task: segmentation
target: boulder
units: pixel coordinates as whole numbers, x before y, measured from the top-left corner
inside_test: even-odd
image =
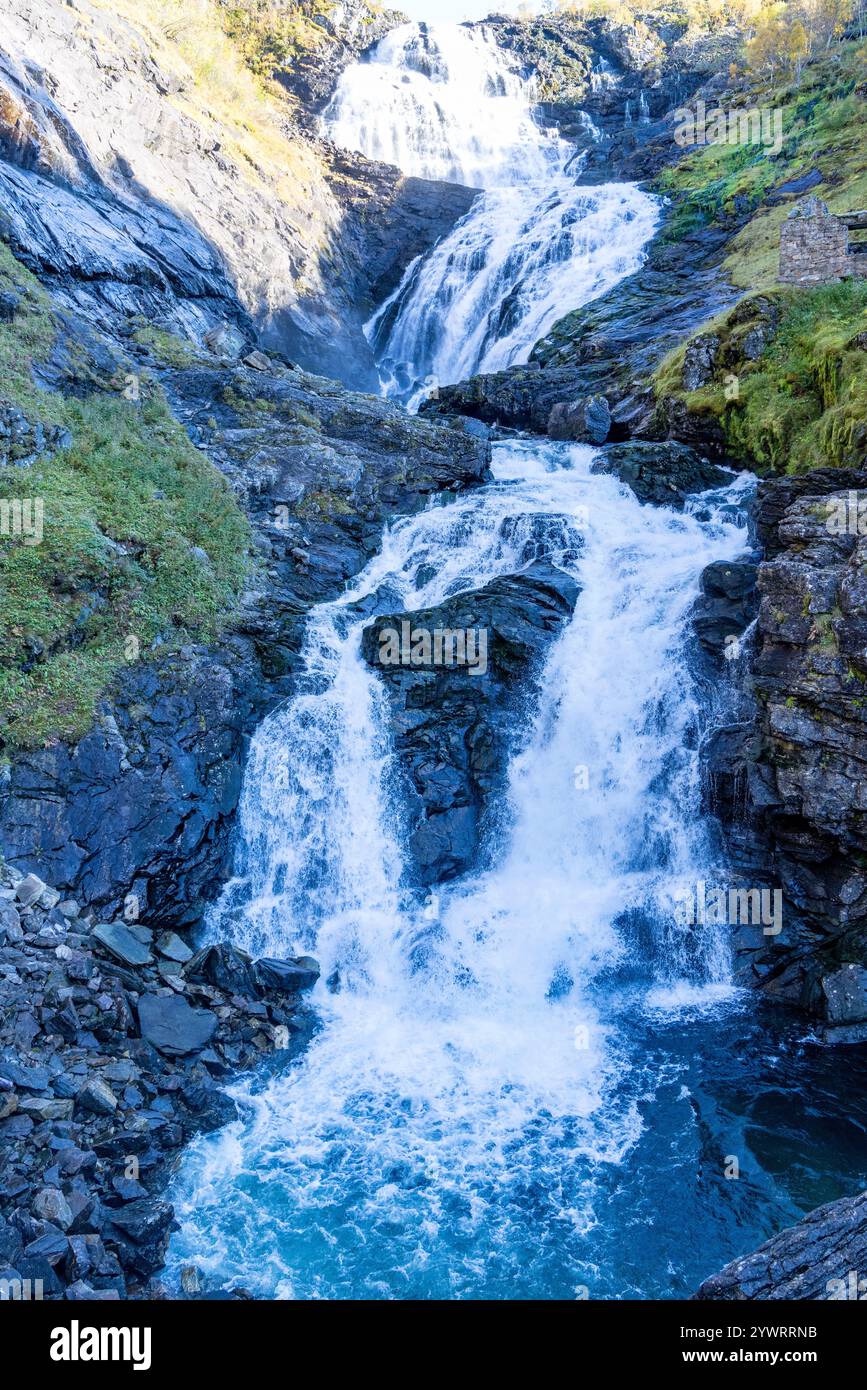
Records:
[[[313,987],[319,978],[320,972],[319,964],[311,957],[304,956],[299,958],[284,960],[273,958],[264,958],[257,961],[254,968],[256,977],[263,990],[273,990],[281,993],[294,994]]]
[[[571,403],[559,402],[554,405],[548,419],[547,432],[551,439],[585,442],[597,445],[603,444],[608,437],[611,425],[611,413],[607,399],[603,396],[592,395],[584,399]]]
[[[758,601],[756,590],[757,565],[748,561],[715,562],[703,570],[701,581],[702,595],[693,609],[692,621],[700,642],[707,651],[718,657],[739,654],[740,648],[737,641],[757,613]]]
[[[152,960],[151,952],[145,944],[137,938],[127,926],[120,922],[97,924],[92,931],[93,937],[104,946],[109,953],[126,965],[135,966],[142,966],[150,964]]]
[[[720,338],[716,335],[698,335],[690,340],[685,348],[682,370],[682,379],[683,389],[688,392],[694,391],[709,383],[713,379],[717,354],[720,347]]]
[[[632,441],[608,446],[592,464],[591,472],[613,474],[629,487],[641,501],[682,510],[689,495],[725,485],[731,481],[731,475],[702,456],[690,446],[672,441],[658,442]]]
[[[116,1097],[106,1082],[99,1077],[90,1077],[79,1090],[76,1097],[77,1104],[84,1109],[96,1114],[112,1114],[117,1108],[118,1102]]]
[[[66,1198],[58,1188],[43,1188],[33,1199],[33,1212],[40,1220],[48,1222],[60,1227],[65,1233],[73,1224],[73,1214]]]
[[[169,1056],[180,1056],[199,1051],[209,1043],[217,1027],[217,1018],[210,1010],[192,1007],[182,996],[175,994],[166,995],[146,994],[139,999],[138,1014],[142,1036],[159,1051]]]
[[[500,577],[482,588],[448,598],[435,608],[381,617],[362,632],[362,654],[386,685],[395,750],[408,780],[410,830],[409,843],[419,884],[429,885],[453,878],[474,866],[520,729],[527,722],[518,718],[524,702],[533,698],[533,683],[547,648],[570,617],[580,590],[573,577],[547,560],[539,557],[518,574]],[[388,634],[417,631],[430,634],[450,629],[471,636],[479,654],[484,633],[485,665],[438,664],[432,647],[430,664],[383,664]],[[527,528],[525,543],[530,556],[552,546],[563,554],[574,554],[583,542],[562,518],[548,517],[542,525]]]
[[[232,994],[254,999],[259,997],[260,991],[251,956],[226,942],[204,947],[189,960],[183,970],[187,979],[203,981]]]
[[[761,1300],[835,1300],[862,1299],[867,1291],[863,1278],[867,1265],[867,1191],[853,1198],[845,1198],[820,1207],[764,1244],[756,1251],[732,1262],[721,1271],[704,1281],[694,1296],[698,1300],[744,1301]]]
[[[851,963],[844,965],[838,970],[823,977],[821,984],[826,1001],[826,1016],[830,1024],[845,1024],[862,1023],[867,1021],[867,970],[862,965]]]

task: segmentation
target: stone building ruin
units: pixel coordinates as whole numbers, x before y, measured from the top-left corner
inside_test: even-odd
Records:
[[[821,199],[811,195],[793,208],[781,227],[779,282],[807,287],[831,283],[850,276],[867,276],[867,241],[851,241],[850,232],[867,231],[867,211],[833,215]]]

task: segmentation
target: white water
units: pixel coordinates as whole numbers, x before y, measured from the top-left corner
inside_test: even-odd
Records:
[[[647,1059],[623,1015],[700,1007],[728,994],[725,941],[711,927],[700,936],[675,925],[673,899],[700,877],[713,882],[713,849],[697,811],[701,711],[686,655],[687,618],[704,566],[744,551],[743,480],[679,514],[641,504],[611,477],[591,474],[591,449],[518,439],[495,446],[495,484],[395,525],[353,590],[308,619],[305,678],[295,699],[264,722],[254,742],[241,801],[239,868],[211,919],[211,931],[263,955],[316,954],[323,976],[313,995],[323,1026],[304,1056],[280,1074],[236,1086],[244,1120],[194,1144],[172,1196],[182,1225],[171,1257],[271,1297],[570,1297],[584,1283],[618,1296],[636,1288],[635,1272],[605,1266],[606,1174],[621,1174],[641,1139],[647,1097],[673,1074],[669,1061]],[[379,316],[402,346],[404,384],[436,369],[462,376],[467,361],[518,360],[549,316],[571,308],[637,263],[655,220],[654,204],[632,188],[578,190],[568,181],[559,142],[528,122],[528,93],[480,36],[437,36],[437,48],[404,31],[386,41],[367,70],[349,70],[329,118],[331,134],[414,172],[472,179],[489,190],[450,239],[407,273],[416,279]],[[540,548],[582,586],[574,616],[548,653],[517,728],[502,830],[482,872],[451,884],[426,901],[409,886],[401,779],[390,750],[384,692],[359,655],[360,632],[375,612],[413,611],[523,568]],[[658,1276],[656,1253],[637,1259],[639,1291]],[[546,254],[558,234],[569,256]],[[639,1192],[657,1180],[640,1170]],[[510,295],[519,310],[498,314]]]
[[[483,191],[465,218],[424,258],[409,266],[397,291],[367,326],[389,392],[413,405],[437,386],[526,361],[534,345],[565,312],[587,302],[639,267],[643,248],[659,220],[657,200],[629,184],[610,184],[591,189],[575,184],[581,166],[574,147],[533,119],[534,84],[519,75],[484,31],[450,26],[409,26],[394,31],[375,49],[370,62],[352,65],[344,74],[323,119],[324,131],[336,143],[397,165],[407,174],[466,183]],[[588,145],[599,136],[588,116]]]
[[[683,648],[684,623],[705,564],[742,553],[747,539],[736,507],[742,482],[710,503],[708,520],[643,506],[611,477],[590,474],[591,449],[524,441],[497,447],[495,486],[396,525],[351,594],[316,611],[307,643],[312,688],[264,723],[256,738],[242,806],[243,873],[224,898],[213,929],[262,954],[314,950],[326,977],[339,971],[340,993],[316,986],[325,1026],[301,1061],[257,1092],[239,1088],[250,1109],[246,1122],[195,1146],[176,1197],[183,1226],[174,1255],[272,1296],[508,1296],[513,1278],[559,1289],[582,1276],[583,1242],[600,1216],[594,1204],[596,1170],[621,1160],[642,1131],[636,1102],[617,1097],[619,1082],[632,1063],[611,1015],[636,988],[652,1005],[717,996],[728,978],[724,944],[711,930],[700,940],[674,925],[673,894],[711,872],[711,850],[696,812],[699,713]],[[572,621],[547,658],[510,773],[508,831],[490,872],[453,884],[425,906],[402,886],[401,800],[394,780],[377,678],[360,661],[356,599],[378,593],[380,610],[417,609],[523,567],[541,536],[550,559],[574,575],[583,588]],[[531,1221],[525,1206],[527,1183],[540,1184],[539,1209]],[[589,789],[576,786],[576,764],[589,770]],[[416,586],[417,571],[429,565],[436,577]]]

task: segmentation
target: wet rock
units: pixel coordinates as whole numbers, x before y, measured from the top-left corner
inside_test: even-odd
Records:
[[[867,1264],[867,1192],[822,1206],[809,1213],[803,1220],[772,1238],[753,1253],[734,1261],[702,1283],[694,1297],[698,1299],[730,1301],[775,1299],[828,1300],[861,1299],[865,1291],[859,1281]]]
[[[409,843],[419,884],[429,885],[458,876],[477,863],[483,835],[492,826],[492,812],[521,724],[521,709],[533,696],[533,683],[547,647],[570,616],[580,591],[572,578],[546,561],[536,561],[519,575],[498,578],[479,590],[456,595],[435,608],[381,617],[362,632],[362,654],[384,682],[389,698],[391,728],[398,756],[407,777],[411,829]],[[469,664],[411,664],[411,637],[414,630],[430,634],[450,630],[465,634],[466,652],[476,642],[478,657],[484,632],[485,662],[476,662],[476,675]],[[383,663],[384,638],[406,632],[406,661]]]
[[[833,1024],[847,1024],[867,1022],[867,969],[860,965],[849,963],[831,974],[824,976],[821,982],[826,1001],[826,1014],[829,1022]]]
[[[391,404],[285,368],[269,373],[211,366],[173,371],[169,383],[173,406],[195,439],[208,442],[210,455],[245,501],[267,563],[269,582],[246,600],[237,628],[219,648],[191,647],[122,671],[109,703],[102,704],[95,725],[74,748],[59,744],[19,754],[0,783],[0,834],[9,862],[44,875],[106,923],[120,917],[130,893],[150,926],[173,931],[196,923],[230,868],[230,830],[239,795],[247,738],[268,708],[289,693],[300,659],[306,613],[312,604],[336,597],[379,547],[383,525],[396,515],[421,510],[433,494],[486,482],[490,451],[487,441],[430,421],[416,420]],[[300,547],[312,563],[299,565],[293,555]]]
[[[192,1008],[184,998],[178,995],[164,995],[144,994],[138,1004],[138,1013],[142,1036],[159,1051],[170,1056],[179,1056],[198,1051],[207,1046],[216,1029],[218,1018],[209,1010]]]
[[[584,400],[572,403],[559,402],[553,406],[547,423],[547,433],[552,439],[579,441],[599,445],[607,439],[611,424],[611,414],[608,402],[604,396],[589,396]]]
[[[124,924],[116,922],[99,924],[93,928],[92,936],[109,951],[111,955],[123,963],[132,966],[148,965],[152,959],[151,951]]]
[[[731,481],[731,476],[688,446],[672,441],[657,443],[632,441],[628,443],[611,445],[593,461],[592,472],[613,474],[630,487],[640,501],[682,510],[688,495],[725,485]]]
[[[234,994],[253,999],[258,998],[261,992],[251,956],[226,942],[205,947],[188,961],[183,973],[189,980],[202,980]]]
[[[157,1198],[144,1198],[127,1204],[109,1213],[110,1227],[121,1234],[118,1244],[127,1262],[140,1277],[146,1278],[164,1265],[174,1213],[171,1205]]]
[[[758,599],[756,590],[757,565],[748,561],[732,562],[716,562],[704,569],[701,579],[702,595],[694,607],[692,621],[702,646],[716,657],[740,655],[738,640],[758,612]]]
[[[292,994],[312,988],[319,978],[320,970],[318,963],[311,957],[301,957],[294,959],[262,958],[255,963],[255,976],[260,985],[265,989],[275,990],[281,993]]]
[[[728,842],[753,882],[764,881],[769,864],[783,895],[783,931],[773,944],[738,959],[744,978],[826,1020],[825,1039],[830,1042],[856,1041],[860,1020],[829,1019],[825,981],[830,979],[834,1008],[845,1009],[845,980],[859,981],[857,971],[841,976],[844,966],[867,966],[867,881],[860,866],[867,849],[864,788],[866,783],[864,686],[867,681],[867,597],[863,577],[867,540],[845,522],[850,498],[867,495],[867,475],[850,470],[818,470],[814,473],[760,482],[755,524],[766,555],[757,573],[758,612],[755,636],[741,674],[753,719],[739,746],[731,745],[729,771],[718,778],[733,790],[720,798],[720,814]]]
[[[436,399],[423,403],[420,414],[445,417],[462,414],[493,424],[544,433],[555,404],[600,395],[607,399],[611,414],[611,438],[675,439],[696,444],[703,451],[725,452],[721,427],[711,418],[695,419],[681,402],[659,406],[648,384],[655,368],[698,327],[740,297],[720,270],[718,254],[731,229],[709,226],[668,248],[660,239],[651,245],[645,265],[605,294],[559,320],[534,349],[529,363],[440,388]]]

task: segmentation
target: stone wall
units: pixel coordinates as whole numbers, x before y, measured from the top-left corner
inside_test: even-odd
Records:
[[[825,203],[815,197],[809,197],[795,207],[781,227],[779,278],[781,282],[805,286],[819,285],[853,275],[864,275],[867,271],[864,258],[856,256],[849,244],[849,232],[845,221],[830,213]]]

